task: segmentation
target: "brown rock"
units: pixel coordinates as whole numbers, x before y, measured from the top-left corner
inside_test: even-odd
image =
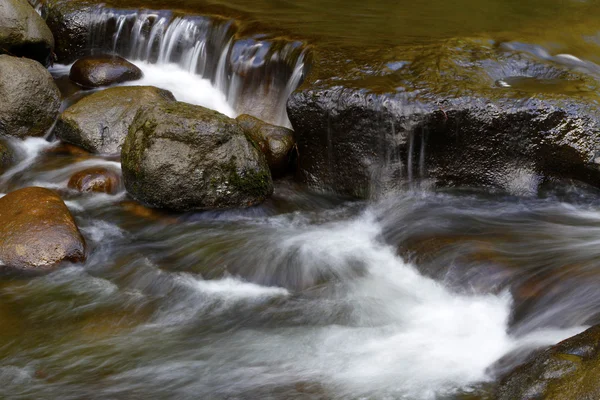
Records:
[[[256,143],[266,158],[273,177],[280,177],[289,172],[291,161],[291,154],[295,145],[294,132],[287,128],[269,124],[259,119],[249,115],[244,114],[237,117],[236,119],[248,137]]]
[[[68,187],[83,192],[102,192],[111,194],[116,192],[119,185],[120,176],[112,170],[105,168],[98,167],[96,168],[90,168],[79,172],[72,176],[68,183]]]
[[[143,75],[142,71],[136,66],[122,57],[107,55],[97,55],[95,56],[89,56],[81,58],[75,62],[71,68],[69,78],[74,82],[86,88],[92,88],[141,79]]]
[[[11,272],[39,272],[51,270],[63,261],[80,262],[85,260],[85,241],[78,229],[70,212],[62,200],[53,190],[37,187],[30,187],[11,192],[0,199],[0,260],[3,266],[3,270]]]

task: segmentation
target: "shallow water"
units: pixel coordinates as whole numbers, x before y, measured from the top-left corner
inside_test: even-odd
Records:
[[[49,134],[49,139],[10,140],[21,161],[0,177],[0,194],[33,185],[57,189],[74,215],[87,242],[89,258],[83,265],[68,265],[46,276],[0,281],[0,397],[15,399],[416,399],[489,399],[499,376],[524,360],[533,350],[550,345],[599,323],[600,244],[600,202],[597,190],[572,182],[559,182],[521,196],[465,190],[433,191],[414,189],[366,202],[313,192],[287,179],[276,182],[275,195],[261,206],[243,210],[179,214],[147,209],[129,199],[122,185],[115,195],[78,193],[66,187],[70,176],[81,170],[98,165],[120,173],[119,159],[68,153]],[[326,46],[398,45],[460,35],[488,35],[509,40],[528,38],[536,45],[513,45],[558,62],[557,52],[564,50],[593,61],[598,31],[591,22],[598,13],[597,1],[487,1],[485,7],[478,2],[343,2],[343,8],[337,0],[293,2],[220,0],[216,1],[144,1],[145,6],[195,9],[233,7],[250,31],[255,21]],[[133,60],[145,71],[145,79],[130,84],[152,84],[172,91],[177,99],[206,106],[232,116],[237,113],[217,83],[167,62],[154,64]],[[88,93],[66,83],[67,66],[51,69],[63,89],[65,107]],[[505,84],[530,86],[531,82],[514,81]],[[562,20],[562,31],[549,23]]]
[[[128,200],[122,190],[117,195],[78,194],[65,187],[69,174],[93,165],[119,170],[118,162],[97,157],[72,156],[57,152],[57,144],[30,139],[10,144],[21,151],[23,162],[2,176],[1,193],[32,184],[58,189],[74,214],[90,249],[86,264],[67,266],[44,277],[0,282],[0,318],[4,327],[0,336],[0,393],[15,399],[49,398],[79,399],[162,398],[319,399],[458,398],[466,393],[484,398],[498,374],[521,361],[531,350],[560,341],[599,321],[598,311],[600,203],[594,190],[566,184],[529,198],[471,192],[409,192],[367,204],[313,193],[287,180],[277,182],[275,195],[262,206],[244,210],[180,214],[148,210]]]

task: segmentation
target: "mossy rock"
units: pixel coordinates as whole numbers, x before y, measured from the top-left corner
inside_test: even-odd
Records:
[[[600,325],[596,325],[580,334],[565,340],[536,355],[526,363],[516,369],[503,379],[498,391],[497,400],[535,400],[539,399],[552,400],[591,400],[600,398],[600,354]]]
[[[121,155],[124,184],[128,192],[137,200],[152,207],[179,211],[236,208],[252,206],[263,202],[273,191],[272,179],[264,155],[249,141],[236,121],[222,114],[202,107],[180,102],[161,102],[152,107],[141,109],[136,116],[123,146]]]
[[[149,86],[128,86],[109,88],[95,93],[84,98],[67,109],[61,114],[57,122],[54,132],[63,141],[73,144],[93,153],[99,153],[109,155],[116,155],[120,154],[122,144],[135,117],[140,108],[159,102],[175,100],[172,94],[168,91]]]

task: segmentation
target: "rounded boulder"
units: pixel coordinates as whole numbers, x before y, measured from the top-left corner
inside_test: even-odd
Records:
[[[45,65],[51,64],[54,45],[54,40],[53,35],[46,23],[26,0],[0,0],[0,53],[4,53],[20,57],[26,57],[37,61]]]
[[[79,85],[85,88],[93,88],[112,85],[125,82],[138,80],[143,77],[143,72],[136,66],[122,57],[110,55],[94,55],[81,58],[75,62],[71,68],[69,76],[70,80]]]
[[[43,136],[52,126],[59,112],[60,104],[60,93],[49,72],[38,62],[24,58],[18,58],[6,55],[0,55],[0,133],[21,138],[29,136]]]
[[[93,153],[99,153],[109,155],[120,155],[121,147],[135,116],[141,108],[158,102],[175,100],[172,94],[168,91],[148,86],[128,86],[126,87],[115,87],[102,90],[84,98],[65,110],[59,117],[54,132],[59,138],[65,142],[73,144]]]
[[[294,132],[287,128],[270,124],[247,114],[243,114],[236,118],[238,122],[248,137],[257,144],[265,156],[274,177],[280,177],[286,174],[290,170],[292,151],[295,145]]]
[[[116,192],[119,186],[119,174],[112,170],[106,168],[98,167],[96,168],[89,168],[78,172],[71,177],[68,183],[68,187],[83,193],[91,192],[95,192],[112,194]]]
[[[202,107],[180,102],[164,102],[141,111],[136,117],[123,146],[121,157],[123,178],[126,189],[136,200],[152,207],[180,211],[219,209],[247,207],[261,203],[272,193],[273,189],[271,174],[263,154],[249,141],[236,121],[220,113]]]
[[[85,259],[85,241],[77,227],[74,219],[63,201],[53,190],[37,187],[28,187],[10,193],[0,199],[0,263],[5,271],[14,272],[41,272],[51,270],[63,261],[80,262]]]

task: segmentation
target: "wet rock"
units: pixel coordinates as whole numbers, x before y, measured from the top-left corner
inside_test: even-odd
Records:
[[[0,142],[0,174],[7,170],[11,165],[13,161],[14,155],[12,149],[7,145],[1,141]]]
[[[26,57],[37,61],[47,66],[52,60],[52,54],[54,47],[54,39],[52,33],[45,22],[26,0],[2,0],[0,3],[0,54],[2,53],[20,57]]]
[[[85,260],[85,242],[75,223],[73,218],[65,204],[55,192],[44,188],[30,187],[11,192],[0,199],[0,258],[3,270],[11,272],[37,272],[51,270],[63,261],[78,262]]]
[[[170,209],[179,211],[194,210],[220,209],[252,206],[265,200],[273,191],[272,179],[264,155],[249,141],[236,121],[212,110],[180,102],[162,102],[153,107],[142,110],[136,117],[123,146],[121,155],[124,184],[128,192],[137,200],[152,207]]]
[[[51,147],[44,152],[46,153],[59,155],[63,156],[86,157],[90,156],[90,153],[83,149],[73,145],[66,143],[61,143],[57,146]]]
[[[99,6],[82,1],[75,2],[68,0],[55,0],[57,1],[47,2],[42,6],[42,14],[45,16],[47,24],[54,36],[55,40],[55,54],[58,62],[62,64],[70,64],[79,58],[87,54],[88,41],[93,14],[93,10]]]
[[[273,177],[280,177],[289,172],[294,144],[294,132],[284,127],[269,124],[259,119],[244,113],[236,118],[238,122],[248,137],[256,143],[265,156],[269,165]]]
[[[448,40],[416,48],[400,47],[371,54],[352,53],[353,63],[336,62],[348,58],[346,53],[332,54],[315,51],[312,71],[303,84],[289,99],[287,108],[296,136],[299,156],[298,177],[315,188],[330,190],[358,197],[367,197],[407,187],[424,180],[435,186],[469,186],[498,188],[517,194],[533,194],[544,180],[558,177],[575,179],[600,186],[600,130],[597,88],[599,83],[592,76],[552,62],[485,42],[469,40]],[[527,85],[512,77],[529,77]]]
[[[121,147],[131,124],[140,108],[151,105],[158,102],[171,101],[175,100],[172,94],[168,91],[153,87],[137,86],[130,87],[117,87],[105,89],[84,98],[67,109],[60,115],[54,131],[61,140],[73,144],[93,153],[100,153],[108,155],[120,155]]]
[[[497,400],[511,400],[515,399],[526,400],[542,399],[551,400],[590,400],[600,398],[600,383],[597,378],[600,371],[600,326],[597,325],[580,334],[563,341],[534,356],[527,362],[516,369],[503,379],[499,387]]]
[[[70,80],[86,88],[93,88],[111,85],[124,82],[138,80],[143,77],[142,71],[136,66],[122,57],[109,55],[95,55],[81,58],[76,61],[71,68],[69,76]]]
[[[68,187],[82,192],[100,192],[112,194],[116,192],[119,186],[120,179],[119,174],[112,170],[105,168],[97,167],[99,168],[91,168],[78,172],[71,177],[68,184]]]
[[[7,55],[0,55],[0,133],[21,138],[28,136],[42,136],[51,128],[58,114],[60,105],[60,94],[49,72],[39,63],[29,59],[12,57]]]

